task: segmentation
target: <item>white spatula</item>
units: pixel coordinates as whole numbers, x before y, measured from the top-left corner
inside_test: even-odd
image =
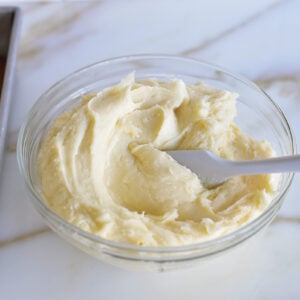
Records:
[[[208,187],[212,187],[218,185],[231,177],[241,175],[275,173],[292,172],[300,172],[300,155],[278,157],[274,158],[240,161],[234,161],[223,159],[206,150],[175,150],[166,152],[181,164],[187,167],[197,174],[204,185]]]

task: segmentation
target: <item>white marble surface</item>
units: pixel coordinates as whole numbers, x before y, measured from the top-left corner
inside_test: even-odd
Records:
[[[52,84],[69,73],[85,65],[114,56],[136,53],[169,53],[199,58],[222,65],[255,81],[269,93],[284,111],[294,131],[296,139],[300,141],[300,21],[299,17],[300,1],[250,0],[201,1],[197,0],[173,1],[112,0],[102,1],[10,2],[0,4],[17,4],[23,8],[23,23],[20,49],[4,164],[0,186],[0,299],[7,299],[300,299],[299,277],[300,273],[300,176],[296,175],[293,185],[279,214],[260,240],[256,241],[250,250],[240,250],[191,269],[162,274],[127,271],[100,262],[76,249],[50,231],[25,197],[17,167],[15,148],[18,130],[26,113],[40,94]]]

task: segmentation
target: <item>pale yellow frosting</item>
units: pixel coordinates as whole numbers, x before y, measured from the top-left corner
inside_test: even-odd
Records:
[[[264,211],[272,199],[277,187],[276,175],[261,175],[234,177],[215,189],[207,189],[201,183],[196,174],[178,163],[163,150],[170,149],[207,149],[222,157],[235,160],[250,159],[274,156],[274,152],[267,141],[256,141],[242,133],[233,122],[236,112],[236,94],[211,87],[200,82],[192,85],[186,85],[181,79],[164,82],[153,79],[135,81],[134,74],[130,75],[118,84],[92,95],[85,96],[80,105],[56,118],[50,128],[42,144],[39,155],[39,174],[44,198],[49,207],[63,218],[82,229],[107,239],[139,245],[156,246],[169,246],[189,244],[203,241],[224,235],[235,230]]]

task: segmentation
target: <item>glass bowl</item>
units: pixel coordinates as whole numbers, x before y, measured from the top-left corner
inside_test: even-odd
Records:
[[[271,143],[278,155],[291,155],[296,153],[295,144],[289,125],[283,113],[270,97],[253,83],[239,75],[235,75],[221,68],[202,61],[179,57],[163,55],[134,55],[111,59],[93,64],[71,74],[54,85],[39,98],[28,114],[20,130],[17,148],[17,154],[20,172],[25,182],[27,193],[37,210],[52,229],[65,239],[84,251],[102,260],[118,266],[160,271],[179,268],[185,266],[193,265],[215,255],[232,249],[256,234],[269,224],[276,215],[292,182],[293,173],[286,173],[281,176],[278,192],[267,209],[258,217],[237,230],[225,236],[210,241],[183,246],[169,247],[154,247],[136,246],[104,239],[84,231],[69,223],[49,209],[43,200],[37,170],[37,157],[41,142],[52,120],[64,111],[71,109],[79,103],[82,95],[116,84],[133,70],[137,79],[153,77],[163,80],[169,80],[173,78],[180,78],[186,83],[193,83],[197,81],[202,81],[212,86],[236,92],[240,95],[237,102],[238,115],[235,121],[240,128],[247,134],[257,139],[267,139]]]

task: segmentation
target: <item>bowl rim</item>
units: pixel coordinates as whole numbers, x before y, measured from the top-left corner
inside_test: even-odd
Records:
[[[25,118],[21,126],[18,137],[17,148],[17,159],[20,173],[33,201],[34,199],[34,204],[39,206],[43,213],[39,212],[56,223],[66,228],[73,233],[85,238],[91,241],[121,250],[127,250],[146,253],[155,253],[159,254],[164,253],[178,253],[203,249],[208,248],[217,244],[220,245],[235,240],[237,236],[243,237],[245,233],[249,232],[248,238],[261,228],[256,229],[251,235],[251,228],[257,227],[260,223],[264,222],[266,217],[280,204],[280,200],[285,196],[294,178],[294,173],[288,173],[285,185],[280,192],[272,200],[272,204],[256,218],[234,231],[223,236],[206,241],[186,245],[176,246],[146,246],[130,244],[106,239],[83,230],[62,218],[48,207],[44,200],[39,197],[27,177],[23,157],[23,142],[26,135],[27,128],[30,123],[32,115],[35,114],[35,109],[51,91],[61,86],[72,77],[93,68],[99,67],[108,64],[122,63],[134,59],[144,60],[155,59],[163,59],[198,64],[222,72],[254,89],[263,94],[265,98],[274,108],[281,118],[281,122],[285,125],[288,134],[292,155],[297,153],[294,135],[288,121],[280,107],[276,104],[268,94],[252,81],[241,75],[236,74],[223,67],[202,60],[180,56],[167,54],[132,54],[110,58],[93,63],[83,67],[67,75],[48,88],[37,100],[30,109]],[[224,248],[230,248],[230,245]]]

